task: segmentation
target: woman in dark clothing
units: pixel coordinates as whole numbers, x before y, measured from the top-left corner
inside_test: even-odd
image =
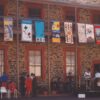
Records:
[[[23,72],[20,78],[20,88],[21,96],[25,96],[25,76]]]
[[[37,95],[37,80],[35,74],[32,73],[31,75],[32,79],[32,97],[38,96]]]

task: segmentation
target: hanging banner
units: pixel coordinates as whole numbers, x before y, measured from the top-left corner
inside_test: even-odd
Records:
[[[60,43],[61,39],[60,41],[60,22],[58,21],[52,21],[52,42]]]
[[[86,30],[85,24],[79,23],[77,24],[78,28],[78,37],[79,43],[87,43],[87,40],[85,32]]]
[[[22,31],[22,35],[21,40],[24,41],[28,42],[32,42],[32,20],[22,20],[22,25],[21,23]]]
[[[68,43],[73,44],[74,43],[73,40],[73,36],[72,27],[72,23],[70,22],[64,22],[64,26],[65,38],[65,43]]]
[[[86,35],[87,41],[88,43],[92,43],[95,42],[94,35],[94,26],[90,24],[86,24]]]
[[[100,25],[95,25],[94,29],[95,31],[96,44],[100,44]]]
[[[36,42],[45,42],[45,38],[44,29],[44,22],[40,20],[36,20],[38,21],[35,21],[35,30],[36,38]]]
[[[5,18],[4,19],[4,41],[13,41],[13,29],[12,31],[13,27],[13,19],[11,17],[7,17]]]

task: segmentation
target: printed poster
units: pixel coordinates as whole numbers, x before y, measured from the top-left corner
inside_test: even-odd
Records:
[[[77,24],[78,28],[78,39],[79,43],[87,43],[86,32],[85,34],[86,29],[85,25],[86,27],[86,25],[82,23],[79,23]]]
[[[86,24],[86,33],[87,43],[91,43],[95,42],[94,33],[94,26],[91,24]]]
[[[95,32],[96,44],[100,44],[100,25],[95,25],[94,28]]]
[[[60,22],[58,21],[52,21],[52,42],[56,43],[60,43],[61,39],[60,41]]]
[[[35,22],[35,30],[36,38],[36,42],[45,42],[45,38],[44,25],[44,21],[38,20],[36,21]]]
[[[10,17],[5,17],[4,20],[4,41],[13,41],[13,19]]]
[[[70,22],[64,22],[64,26],[65,38],[65,43],[68,43],[73,44],[74,43],[73,40],[73,36],[72,23]]]
[[[22,35],[21,40],[24,41],[28,42],[32,42],[32,20],[22,20],[22,25],[21,23],[22,31]]]

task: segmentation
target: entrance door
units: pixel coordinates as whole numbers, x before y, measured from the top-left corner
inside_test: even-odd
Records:
[[[100,72],[100,64],[94,64],[94,76],[96,72]]]
[[[94,86],[95,90],[99,90],[100,92],[100,64],[94,64]]]

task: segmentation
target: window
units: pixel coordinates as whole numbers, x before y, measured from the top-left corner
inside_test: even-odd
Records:
[[[4,10],[2,5],[0,5],[0,16],[3,16],[4,14]]]
[[[41,8],[30,8],[29,11],[29,17],[34,18],[41,19],[42,15],[41,17]]]
[[[75,22],[75,16],[71,15],[67,15],[66,17],[65,15],[65,20],[73,22]]]
[[[72,72],[72,75],[75,75],[75,52],[71,51],[67,51],[66,54],[66,74],[68,75],[69,72]]]
[[[4,50],[0,50],[0,76],[4,71]]]
[[[33,73],[37,76],[41,76],[41,66],[42,68],[41,61],[41,51],[37,50],[30,50],[29,53],[29,72],[30,74]]]
[[[31,46],[27,45],[25,51],[26,51],[25,54],[25,62],[27,74],[28,72],[29,74],[33,73],[38,77],[44,80],[46,79],[46,56],[45,52],[46,48],[45,46],[33,46],[29,45]]]
[[[100,14],[96,14],[98,15],[94,15],[94,24],[100,24]]]

